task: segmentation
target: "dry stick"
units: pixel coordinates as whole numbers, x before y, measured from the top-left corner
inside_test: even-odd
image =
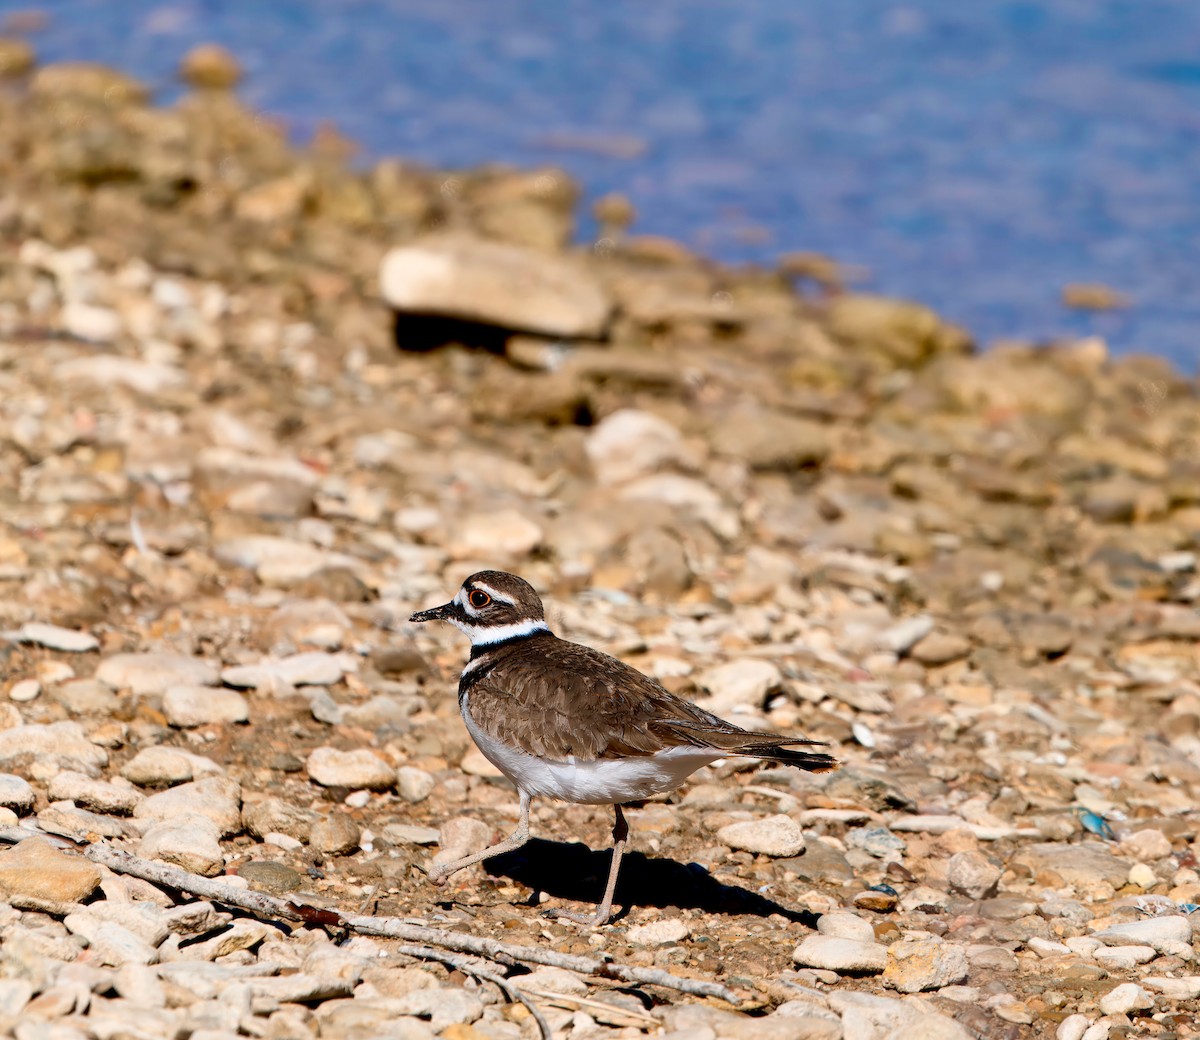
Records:
[[[715,997],[736,1005],[741,999],[734,991],[718,983],[681,977],[660,969],[627,965],[600,958],[567,954],[531,946],[518,946],[462,932],[443,931],[400,918],[344,914],[241,889],[176,868],[144,859],[102,842],[89,846],[84,855],[118,873],[127,874],[167,887],[267,916],[348,929],[357,933],[403,940],[479,956],[502,963],[526,963],[541,964],[618,981],[663,987],[696,996]]]
[[[553,1035],[549,1025],[538,1008],[526,993],[514,986],[505,978],[474,965],[465,957],[435,950],[429,947],[405,944],[399,947],[396,952],[415,958],[438,961],[477,978],[494,984],[512,1001],[518,1002],[527,1008],[537,1023],[542,1040],[553,1040]]]

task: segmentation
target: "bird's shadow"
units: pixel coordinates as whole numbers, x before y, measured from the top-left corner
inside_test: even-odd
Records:
[[[786,907],[752,890],[719,882],[701,865],[648,856],[632,851],[623,857],[614,900],[626,912],[632,906],[702,910],[708,913],[765,916],[776,914],[813,928],[818,916],[812,912]],[[600,903],[609,871],[611,850],[595,851],[580,843],[562,843],[534,838],[518,850],[487,859],[483,865],[492,876],[503,876],[552,897],[588,903]]]

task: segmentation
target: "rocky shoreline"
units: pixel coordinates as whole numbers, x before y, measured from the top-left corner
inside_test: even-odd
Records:
[[[1200,900],[1196,806],[1200,792],[1200,414],[1196,386],[1154,358],[1110,358],[1100,341],[973,350],[969,335],[914,303],[826,290],[837,269],[797,256],[773,271],[722,268],[672,242],[633,235],[628,203],[604,199],[600,242],[572,246],[577,187],[558,170],[430,172],[390,160],[360,171],[332,130],[302,152],[225,90],[238,78],[211,53],[178,106],[153,108],[142,84],[92,66],[23,67],[4,44],[0,104],[0,655],[0,1029],[19,1037],[534,1037],[537,1023],[489,983],[399,954],[392,939],[341,936],[326,924],[275,924],[99,867],[55,841],[104,842],[238,887],[715,981],[743,995],[738,1007],[551,967],[509,972],[561,1037],[888,1038],[1195,1036],[1200,990],[1190,912]],[[730,719],[828,739],[844,767],[823,778],[732,762],[700,773],[677,796],[629,811],[634,847],[617,896],[630,912],[596,935],[541,918],[540,902],[595,899],[607,862],[606,845],[608,809],[535,805],[534,834],[546,840],[436,891],[418,869],[434,853],[479,848],[512,825],[517,799],[468,741],[452,693],[465,650],[457,635],[406,623],[483,565],[516,570],[542,590],[559,633],[613,652]]]

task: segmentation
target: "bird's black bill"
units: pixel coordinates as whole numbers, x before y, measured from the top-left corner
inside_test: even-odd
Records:
[[[410,618],[410,622],[422,622],[440,620],[446,620],[453,612],[455,604],[452,602],[446,604],[414,613]]]

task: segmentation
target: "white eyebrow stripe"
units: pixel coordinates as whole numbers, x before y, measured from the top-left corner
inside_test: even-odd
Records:
[[[516,605],[516,600],[506,594],[499,592],[492,587],[482,582],[477,581],[474,583],[476,588],[487,593],[495,600],[514,606]]]

